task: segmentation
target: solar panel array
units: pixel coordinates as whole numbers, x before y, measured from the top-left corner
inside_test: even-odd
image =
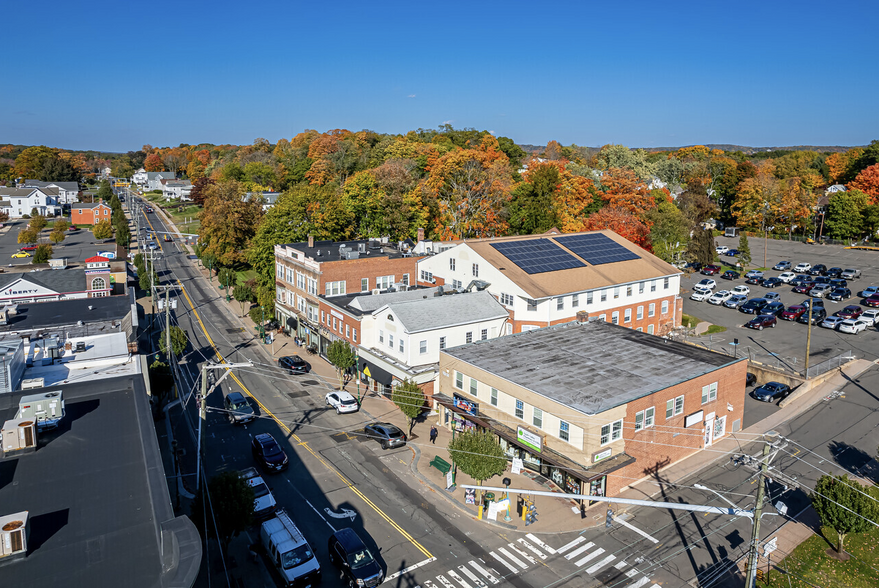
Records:
[[[585,264],[548,239],[534,239],[530,240],[490,243],[494,248],[528,274],[533,274],[581,267],[585,267]]]
[[[639,259],[639,256],[601,233],[591,233],[591,234],[560,236],[554,238],[565,247],[592,265],[598,265],[623,261]]]

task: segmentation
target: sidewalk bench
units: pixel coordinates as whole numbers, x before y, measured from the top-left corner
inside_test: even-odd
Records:
[[[438,455],[433,458],[429,464],[429,466],[434,467],[440,471],[445,475],[451,470],[451,464],[439,456]]]

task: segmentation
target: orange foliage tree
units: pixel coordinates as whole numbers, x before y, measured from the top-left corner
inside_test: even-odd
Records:
[[[637,217],[656,207],[656,202],[645,184],[639,181],[633,170],[618,168],[610,168],[602,176],[600,181],[603,192],[603,197],[609,206],[626,210]]]
[[[875,164],[862,170],[847,187],[860,190],[871,196],[871,204],[875,204],[879,203],[879,164]]]
[[[583,231],[608,229],[649,251],[651,251],[648,226],[636,216],[627,210],[616,207],[605,207],[587,218],[583,224]]]
[[[158,153],[155,152],[148,154],[144,161],[144,169],[149,172],[156,172],[164,170],[164,164],[161,157]]]

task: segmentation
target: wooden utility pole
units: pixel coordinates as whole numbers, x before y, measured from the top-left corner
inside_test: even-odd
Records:
[[[746,574],[746,588],[755,588],[757,566],[760,522],[763,506],[765,487],[765,476],[768,469],[768,458],[772,445],[768,438],[766,438],[757,482],[757,493],[753,519],[753,527],[749,553],[748,564]]]

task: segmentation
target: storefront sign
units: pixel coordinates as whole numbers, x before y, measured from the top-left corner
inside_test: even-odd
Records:
[[[598,462],[608,458],[612,455],[612,449],[608,448],[609,449],[604,450],[593,455],[593,462]]]
[[[686,417],[685,420],[685,427],[689,427],[695,424],[701,423],[703,420],[703,416],[704,412],[701,410]]]
[[[473,416],[478,416],[479,410],[479,404],[466,399],[457,394],[453,394],[453,398],[455,407],[464,412]]]
[[[341,320],[345,320],[342,314],[333,309],[330,309],[330,314],[335,317]]]
[[[512,461],[512,465],[511,472],[514,474],[521,474],[523,467],[523,460],[515,456]]]
[[[539,453],[542,449],[542,438],[539,436],[519,426],[517,429],[517,437],[519,442],[534,450]]]

